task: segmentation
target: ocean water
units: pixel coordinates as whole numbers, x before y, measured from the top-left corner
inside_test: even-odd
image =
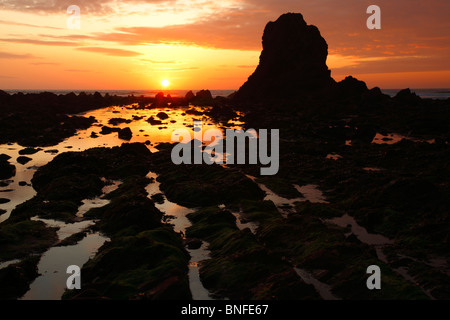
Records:
[[[30,93],[51,92],[57,94],[67,94],[73,92],[76,94],[83,92],[90,94],[97,92],[101,93],[103,95],[107,93],[111,95],[124,96],[124,97],[132,95],[137,96],[141,96],[154,97],[157,93],[162,92],[169,94],[173,97],[184,97],[189,90],[3,90],[11,94],[21,92],[26,93]],[[226,97],[235,92],[235,90],[210,90],[213,97],[221,96]],[[201,90],[191,90],[194,94]]]
[[[152,97],[161,91],[174,97],[184,97],[189,90],[3,90],[11,94],[18,93],[18,92],[29,93],[52,92],[56,94],[67,94],[71,92],[78,94],[82,92],[93,94],[97,91],[103,95],[107,93],[111,95],[124,96],[134,95],[135,96],[147,96]],[[430,88],[422,89],[410,89],[423,99],[440,99],[442,100],[450,98],[450,88]],[[226,97],[235,92],[237,90],[210,90],[213,97],[221,96]],[[382,92],[392,97],[396,95],[401,89],[382,89]],[[195,93],[201,90],[191,90]]]
[[[411,91],[416,93],[419,96],[424,99],[435,99],[444,100],[450,98],[450,88],[431,88],[433,89],[427,88],[429,89],[411,89]],[[382,92],[392,97],[396,95],[401,89],[381,89]]]

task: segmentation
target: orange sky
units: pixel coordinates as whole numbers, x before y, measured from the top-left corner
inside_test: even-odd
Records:
[[[362,0],[193,0],[134,0],[130,1],[102,0],[20,0],[16,1],[4,0],[0,2],[0,89],[71,89],[75,90],[160,89],[162,79],[170,80],[170,89],[238,89],[255,69],[259,59],[262,33],[267,22],[276,20],[284,12],[301,12],[308,24],[316,24],[329,46],[328,65],[336,81],[352,75],[366,82],[369,87],[394,88],[450,88],[450,18],[450,0],[380,0],[375,2]],[[366,8],[372,4],[380,5],[382,12],[382,30],[368,30]],[[72,30],[67,27],[67,7],[74,4],[81,8],[81,30]]]

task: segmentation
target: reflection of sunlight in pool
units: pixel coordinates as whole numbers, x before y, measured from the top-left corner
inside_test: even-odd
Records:
[[[115,106],[81,113],[80,116],[96,118],[97,123],[85,130],[80,130],[73,136],[68,138],[55,146],[43,147],[41,151],[29,156],[32,160],[24,165],[18,163],[19,151],[25,148],[15,143],[0,145],[0,154],[6,154],[10,156],[10,163],[16,166],[16,175],[10,178],[11,182],[8,186],[0,187],[0,198],[6,198],[11,200],[10,202],[0,205],[0,209],[7,210],[4,214],[0,215],[0,223],[8,219],[13,209],[18,205],[32,198],[36,193],[30,184],[33,176],[38,168],[45,165],[60,153],[73,151],[77,152],[98,147],[112,147],[119,146],[125,143],[143,143],[150,141],[147,146],[151,152],[157,152],[156,145],[160,143],[171,143],[172,132],[177,129],[188,129],[193,137],[194,120],[202,120],[202,131],[204,132],[209,129],[218,129],[223,132],[225,127],[232,129],[240,129],[242,122],[232,121],[230,125],[215,124],[212,119],[204,115],[193,115],[185,113],[189,110],[200,112],[210,109],[206,107],[172,108],[136,109],[131,106]],[[133,134],[132,138],[128,141],[119,139],[117,131],[106,135],[99,134],[103,125],[112,128],[130,128]],[[158,119],[157,114],[164,111],[170,118],[162,121],[162,125],[152,125],[145,120],[151,117]],[[109,121],[114,118],[119,118],[133,121],[129,123],[121,123],[116,126],[110,125]],[[90,135],[94,132],[98,135],[97,139]],[[29,185],[19,186],[21,181],[25,182]]]
[[[199,249],[187,249],[191,257],[189,264],[189,283],[191,292],[194,300],[211,300],[210,294],[206,288],[204,288],[199,276],[199,262],[206,260],[209,258],[210,251],[208,249],[208,243],[204,241]],[[155,206],[169,218],[169,223],[172,224],[175,232],[180,233],[184,236],[186,233],[186,229],[192,225],[186,215],[195,211],[194,209],[190,209],[176,204],[166,199],[165,198],[162,204],[155,203]],[[157,180],[157,174],[153,172],[150,172],[146,177],[153,180],[146,188],[149,197],[163,192],[160,189],[160,184]]]
[[[374,138],[372,142],[374,144],[389,144],[387,145],[395,144],[403,140],[409,140],[415,142],[425,142],[430,144],[434,144],[435,143],[435,139],[420,139],[402,135],[394,133],[390,133],[386,135],[380,134],[382,133],[377,133]]]
[[[19,151],[25,148],[17,144],[8,144],[0,145],[0,154],[7,154],[12,158],[8,161],[16,167],[16,175],[8,180],[9,184],[0,188],[0,198],[7,198],[12,201],[0,206],[6,213],[0,216],[0,223],[8,219],[12,210],[19,204],[31,199],[36,193],[31,184],[31,179],[38,168],[45,165],[51,161],[59,154],[66,152],[78,152],[97,147],[112,147],[119,146],[125,143],[145,143],[151,152],[157,152],[156,146],[160,143],[171,143],[172,134],[175,129],[189,129],[192,138],[194,134],[194,120],[202,120],[202,133],[210,129],[218,129],[224,133],[225,128],[234,129],[241,129],[241,122],[233,120],[226,124],[216,124],[207,116],[186,114],[187,110],[203,111],[208,108],[195,107],[171,109],[166,108],[148,109],[136,109],[129,106],[123,107],[116,106],[87,112],[79,115],[87,117],[95,117],[97,122],[86,130],[80,130],[74,135],[55,146],[45,147],[40,151],[28,156],[33,159],[24,165],[18,163]],[[65,268],[71,264],[82,266],[98,249],[108,239],[97,232],[89,234],[76,244],[65,247],[52,247],[43,255],[39,264],[39,272],[44,275],[39,277],[31,284],[30,289],[22,299],[60,299],[66,279]],[[198,272],[198,262],[209,258],[208,243],[204,242],[200,249],[194,250],[189,250],[192,265],[189,270],[190,284],[194,299],[210,299],[208,291],[202,286]],[[174,224],[175,231],[185,231],[191,224],[185,215],[193,211],[166,200],[162,205],[155,205],[168,216],[175,217],[169,222]],[[50,219],[41,219],[35,216],[33,220],[42,221],[50,226],[60,228],[57,232],[60,241],[93,225],[94,221],[82,221],[70,224]],[[77,216],[81,219],[86,211],[91,208],[105,206],[109,201],[99,197],[94,199],[86,199],[80,207]],[[117,131],[104,136],[100,132],[103,126],[122,129],[129,127],[134,135],[128,141],[119,139]],[[152,117],[158,120],[157,113],[164,112],[170,117],[162,121],[161,125],[152,125],[146,120]],[[113,181],[102,190],[104,195],[119,187],[120,181]],[[159,183],[155,182],[146,187],[150,196],[159,192]],[[115,126],[108,122],[113,118],[119,118],[132,121],[129,123],[121,123]],[[13,260],[3,264],[2,268],[19,261]],[[216,139],[211,145],[217,144],[221,139]],[[154,174],[150,174],[149,178],[157,178]],[[25,186],[20,186],[19,182],[25,182]],[[211,141],[204,141],[207,146]]]

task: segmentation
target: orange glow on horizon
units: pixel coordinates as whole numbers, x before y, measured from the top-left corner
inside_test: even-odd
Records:
[[[261,2],[226,0],[220,2],[196,0],[174,11],[170,0],[152,1],[136,0],[133,5],[106,0],[100,6],[81,0],[81,30],[69,30],[66,25],[67,13],[57,8],[53,2],[32,4],[26,9],[10,0],[9,7],[0,5],[2,16],[0,20],[0,89],[67,90],[156,90],[162,87],[174,90],[238,90],[253,72],[258,64],[261,50],[261,37],[266,24],[286,12],[299,12],[298,5],[267,1]],[[366,82],[368,87],[393,88],[450,88],[450,43],[447,31],[450,25],[443,6],[450,6],[447,0],[429,0],[437,6],[427,5],[428,14],[424,17],[422,8],[408,5],[407,0],[389,1],[380,0],[384,17],[382,30],[370,32],[365,26],[365,4],[352,0],[345,4],[346,11],[336,10],[344,5],[338,0],[328,1],[326,6],[304,2],[301,11],[307,23],[317,26],[328,44],[329,52],[327,64],[337,82],[350,75]],[[419,18],[423,23],[418,25],[394,16],[400,7],[410,19]]]

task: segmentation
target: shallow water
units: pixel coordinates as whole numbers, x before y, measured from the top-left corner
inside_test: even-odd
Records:
[[[12,260],[0,263],[0,269],[3,269],[9,266],[10,265],[15,264],[20,262],[22,260],[15,259],[13,260]]]
[[[94,256],[99,248],[109,239],[98,232],[94,233],[89,233],[80,241],[74,245],[61,247],[53,247],[44,253],[38,264],[38,270],[41,275],[30,285],[30,290],[26,293],[22,299],[28,300],[56,300],[60,299],[66,287],[66,281],[69,275],[65,273],[69,265],[76,265],[81,268],[88,260]],[[49,227],[57,227],[58,243],[71,236],[86,230],[96,222],[92,220],[88,220],[72,223],[67,223],[51,219],[44,219],[32,216],[31,220],[44,222]],[[108,204],[110,200],[105,200],[100,198],[84,200],[78,211],[77,215],[80,217],[92,208],[96,208]],[[102,196],[117,189],[121,182],[114,180],[111,184],[104,187]]]
[[[377,133],[372,142],[374,144],[386,144],[390,145],[395,144],[403,140],[409,140],[415,142],[427,143],[431,144],[435,143],[435,139],[420,139],[412,137],[402,135],[394,133],[390,133],[386,135],[380,134],[382,133]]]
[[[351,227],[351,231],[360,241],[369,245],[386,245],[393,244],[394,241],[384,236],[377,234],[373,234],[369,233],[366,229],[358,224],[355,219],[347,214],[345,214],[341,217],[325,220],[325,222],[334,224],[344,228],[350,225]]]
[[[305,186],[294,185],[294,186],[303,196],[304,197],[302,201],[308,201],[312,203],[328,203],[328,202],[322,192],[319,188],[319,186],[314,184],[303,185]]]
[[[124,143],[145,143],[151,152],[159,152],[155,147],[158,143],[171,142],[173,131],[177,129],[187,129],[194,136],[194,120],[202,120],[202,132],[211,129],[220,129],[223,133],[223,125],[233,129],[240,129],[242,124],[239,120],[229,124],[215,124],[209,117],[184,114],[186,110],[194,108],[198,111],[208,109],[195,107],[170,109],[166,108],[160,108],[148,110],[135,110],[131,106],[121,107],[117,106],[86,112],[80,115],[87,117],[94,116],[98,122],[86,130],[80,130],[73,136],[68,138],[55,146],[46,147],[32,155],[26,155],[33,160],[24,165],[18,163],[19,151],[25,148],[17,144],[6,144],[0,145],[0,154],[4,153],[10,156],[10,163],[16,166],[16,175],[11,180],[8,186],[0,187],[0,198],[8,198],[10,202],[0,205],[0,209],[5,209],[6,213],[0,216],[0,223],[8,219],[13,209],[18,205],[32,198],[36,193],[31,184],[31,179],[38,168],[45,165],[54,159],[60,153],[73,151],[77,152],[97,147],[110,147],[119,146]],[[72,264],[81,266],[109,239],[98,233],[88,235],[75,245],[64,247],[53,247],[43,254],[42,258],[38,265],[39,271],[42,275],[33,282],[30,289],[22,299],[60,299],[65,289],[65,282],[68,276],[65,272],[67,267]],[[188,250],[191,255],[189,274],[190,286],[194,299],[211,299],[210,294],[203,286],[199,278],[198,264],[209,257],[208,244],[204,243],[199,250]],[[157,208],[167,215],[174,217],[170,221],[174,226],[175,231],[184,233],[191,224],[185,215],[193,211],[166,200],[162,205],[155,204]],[[32,220],[41,220],[50,226],[59,227],[57,233],[60,241],[92,225],[94,221],[83,221],[71,224],[49,219],[40,219],[36,217]],[[104,206],[110,201],[99,197],[94,199],[85,199],[79,209],[77,215],[81,220],[84,214],[90,209]],[[99,134],[103,125],[112,128],[124,128],[129,127],[134,134],[129,141],[121,140],[116,132],[106,135]],[[159,118],[155,115],[164,111],[170,118],[161,122],[164,124],[154,126],[146,121],[149,117]],[[150,196],[160,192],[156,174],[150,173],[147,177],[155,179],[155,183],[150,183],[146,189]],[[106,194],[117,189],[121,181],[113,181],[104,188],[102,193]],[[118,118],[134,120],[130,123],[124,123],[114,126],[108,123],[111,118]],[[2,267],[18,262],[16,260],[2,263]],[[19,186],[19,181],[25,181],[27,186]],[[93,131],[98,137],[92,136]],[[136,117],[143,117],[137,121]]]
[[[38,265],[38,270],[41,275],[30,286],[30,290],[20,300],[60,300],[66,288],[66,280],[71,275],[66,273],[67,267],[71,265],[76,265],[81,268],[88,260],[94,256],[103,243],[109,239],[97,233],[89,234],[75,245],[64,247],[53,247],[44,253]]]
[[[286,218],[289,214],[295,211],[295,204],[298,202],[303,202],[308,201],[312,203],[328,203],[325,198],[322,192],[317,185],[311,184],[301,186],[293,184],[294,188],[302,194],[302,197],[290,199],[288,199],[278,195],[269,189],[268,187],[261,183],[256,183],[256,177],[245,175],[250,179],[258,185],[260,189],[264,191],[266,195],[264,200],[273,202],[282,216]]]
[[[314,287],[321,297],[325,300],[341,300],[333,294],[332,294],[330,286],[316,279],[312,274],[305,270],[297,268],[293,268],[297,274],[306,284],[310,284],[314,286]]]
[[[194,300],[211,300],[210,292],[204,287],[200,279],[198,266],[201,261],[209,259],[210,251],[207,249],[209,244],[203,241],[202,246],[198,249],[187,249],[191,257],[189,264],[189,283],[192,296]],[[186,215],[195,211],[193,210],[179,205],[170,201],[165,198],[162,204],[155,203],[155,206],[169,218],[168,222],[173,225],[174,231],[182,234],[183,238],[186,233],[186,229],[192,225]],[[155,172],[150,172],[147,176],[147,178],[154,179],[154,182],[149,184],[146,188],[149,198],[153,195],[162,193],[160,189],[160,183],[156,180],[158,176]]]
[[[152,142],[147,146],[151,152],[157,152],[156,145],[160,143],[171,142],[173,131],[177,129],[187,129],[193,138],[194,132],[192,127],[187,127],[189,124],[193,126],[194,120],[202,120],[202,132],[211,129],[220,129],[223,124],[215,124],[209,117],[184,114],[189,108],[180,108],[172,109],[162,108],[139,110],[134,109],[129,106],[124,107],[117,106],[85,112],[78,115],[87,117],[94,116],[98,122],[86,130],[80,130],[73,136],[68,138],[55,146],[45,147],[40,151],[32,155],[26,155],[33,160],[24,165],[17,162],[19,151],[25,148],[17,144],[0,144],[0,154],[6,154],[10,156],[10,163],[16,166],[16,176],[10,179],[12,181],[7,187],[0,187],[0,198],[8,198],[11,202],[0,205],[0,209],[7,210],[4,214],[0,216],[0,223],[8,219],[12,210],[18,205],[32,198],[36,193],[30,184],[33,176],[38,168],[45,165],[54,159],[60,153],[73,151],[77,152],[97,147],[112,147],[119,146],[125,143],[138,143]],[[124,128],[129,127],[133,133],[131,140],[127,141],[119,138],[116,132],[106,135],[99,134],[103,125],[112,128]],[[151,117],[158,119],[156,115],[161,112],[165,112],[170,117],[161,125],[153,126],[145,120]],[[139,120],[135,120],[128,124],[124,123],[114,126],[108,123],[110,119],[119,118],[133,120],[133,116],[143,117]],[[232,129],[240,129],[242,124],[238,121],[233,121]],[[30,185],[24,186],[19,186],[19,181],[24,181]],[[91,136],[92,131],[98,135],[97,139]],[[199,111],[208,108],[191,107]],[[49,152],[54,150],[58,153]]]
[[[384,236],[377,234],[373,234],[369,233],[366,229],[358,224],[355,219],[347,214],[345,214],[341,217],[324,220],[325,223],[329,223],[337,225],[341,227],[345,228],[350,225],[351,231],[361,242],[374,247],[376,251],[379,260],[388,264],[388,260],[386,256],[383,251],[383,248],[394,243],[394,241]]]
[[[61,241],[71,236],[72,235],[80,232],[95,224],[95,222],[91,220],[87,220],[75,223],[67,224],[63,222],[51,219],[45,219],[34,217],[30,220],[44,222],[48,227],[55,228],[60,228],[57,231],[58,240]]]
[[[328,154],[326,157],[326,159],[334,160],[338,160],[343,158],[344,157],[340,155],[335,153],[330,153],[332,154]]]

